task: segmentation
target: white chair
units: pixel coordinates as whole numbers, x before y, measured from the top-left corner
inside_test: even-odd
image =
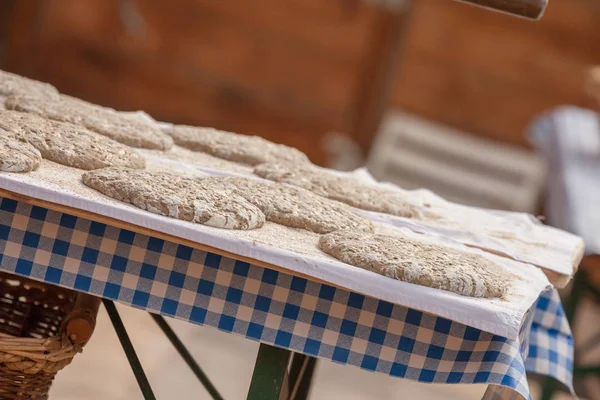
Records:
[[[393,111],[386,115],[368,158],[367,167],[374,177],[381,181],[389,181],[407,189],[426,188],[451,201],[474,206],[532,213],[536,213],[545,176],[543,162],[535,153],[519,148],[476,137],[459,131],[403,112]]]

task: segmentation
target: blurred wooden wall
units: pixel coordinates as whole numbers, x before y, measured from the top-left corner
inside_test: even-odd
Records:
[[[173,122],[212,126],[241,133],[254,134],[297,147],[306,152],[314,162],[325,164],[326,156],[320,142],[322,134],[331,130],[345,130],[346,115],[354,100],[357,81],[377,12],[359,0],[262,0],[258,2],[230,0],[136,0],[128,1],[106,0],[21,0],[15,4],[12,50],[5,61],[6,68],[53,83],[62,91],[91,101],[121,109],[143,109],[157,119]]]
[[[525,128],[533,116],[559,104],[586,105],[587,100],[583,88],[585,69],[600,61],[600,2],[596,0],[550,0],[546,13],[540,21],[532,22],[494,13],[446,0],[420,0],[415,7],[402,63],[399,68],[398,82],[395,93],[394,105],[482,136],[526,146]]]
[[[61,91],[120,109],[143,109],[159,120],[212,126],[261,136],[301,148],[318,164],[326,163],[326,155],[320,143],[322,135],[331,130],[351,132],[366,70],[372,61],[374,41],[381,32],[382,11],[360,0],[264,0],[257,2],[230,0],[130,0],[15,0],[2,67],[55,84]],[[525,146],[524,128],[535,114],[562,103],[584,104],[585,98],[581,88],[583,73],[588,64],[600,63],[600,3],[595,0],[552,0],[542,22],[523,21],[446,0],[415,0],[405,35],[391,104],[476,134]],[[373,135],[360,138],[365,149]]]

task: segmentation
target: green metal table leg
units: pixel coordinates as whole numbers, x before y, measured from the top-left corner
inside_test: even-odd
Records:
[[[161,329],[193,372],[203,385],[210,395],[213,400],[223,400],[223,398],[204,372],[196,362],[185,346],[163,317],[157,314],[150,313],[151,316]]]
[[[114,304],[111,300],[103,299],[103,303],[105,307],[125,353],[136,379],[145,400],[157,400],[153,392],[131,341],[124,326],[119,314]]]
[[[295,400],[297,393],[302,382],[302,378],[306,370],[308,365],[309,357],[303,354],[294,353],[292,358],[289,375],[289,383],[290,391],[289,400]]]
[[[291,355],[291,351],[274,347],[266,344],[261,344],[259,350],[248,394],[247,400],[280,400],[287,399],[288,395],[287,380],[287,370]]]
[[[299,388],[295,395],[294,400],[304,400],[308,399],[309,394],[312,387],[312,382],[314,374],[317,364],[317,359],[310,356],[306,370],[300,382]]]
[[[575,377],[576,376],[584,376],[592,374],[593,375],[600,375],[600,365],[596,365],[592,366],[587,366],[577,367],[574,372]]]
[[[316,367],[317,359],[312,357],[296,353],[293,358],[290,370],[290,393],[289,400],[306,400],[309,394],[315,369]]]
[[[576,310],[582,296],[586,290],[587,286],[586,282],[587,280],[587,276],[584,271],[579,271],[575,276],[572,287],[571,292],[566,302],[565,307],[565,314],[570,325],[572,325],[574,321]]]
[[[316,359],[302,354],[295,354],[289,375],[288,368],[293,352],[261,343],[259,350],[250,387],[247,395],[247,400],[305,400],[308,396],[313,375],[316,365]],[[156,400],[148,380],[118,312],[112,300],[102,299],[105,307],[135,376],[137,382],[145,400]],[[205,387],[213,399],[219,400],[223,399],[172,329],[161,315],[150,314],[185,361]]]

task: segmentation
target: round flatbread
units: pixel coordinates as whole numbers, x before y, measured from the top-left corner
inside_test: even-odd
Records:
[[[19,96],[27,96],[36,97],[42,99],[53,100],[57,100],[59,96],[58,90],[53,86],[49,84],[26,78],[18,75],[3,71],[0,71],[0,97]]]
[[[10,110],[14,110],[34,114],[47,119],[75,124],[124,144],[132,147],[162,150],[167,150],[172,147],[173,141],[169,136],[162,132],[158,125],[144,119],[125,113],[120,113],[112,109],[88,103],[82,100],[63,95],[57,101],[46,101],[36,97],[20,96],[9,97],[5,102],[5,107]]]
[[[249,136],[207,128],[175,125],[164,129],[173,139],[176,144],[194,151],[207,153],[219,158],[245,164],[252,165],[268,162],[308,162],[307,156],[299,150],[283,145],[271,142],[256,136]]]
[[[347,204],[360,209],[409,218],[420,218],[422,214],[417,207],[399,198],[398,194],[377,188],[352,178],[346,177],[341,177],[315,167],[309,164],[287,164],[265,163],[256,167],[253,172],[262,178],[303,188],[321,196]]]
[[[224,177],[214,177],[205,179],[214,181],[216,185],[228,184],[235,188],[235,193],[243,197],[248,201],[256,206],[264,213],[267,220],[285,226],[312,231],[318,233],[327,233],[341,229],[350,229],[356,231],[373,232],[373,226],[368,219],[356,213],[349,207],[343,204],[323,198],[303,189],[253,179]]]
[[[44,158],[63,165],[88,170],[98,169],[110,166],[121,166],[133,168],[145,168],[145,159],[127,146],[73,124],[48,120],[32,114],[22,113],[11,111],[0,111],[0,126],[20,140],[28,143],[37,149]]]
[[[265,216],[259,209],[244,198],[236,194],[230,185],[221,185],[209,179],[196,179],[158,171],[150,171],[121,168],[108,168],[85,173],[81,178],[84,184],[108,196],[121,201],[127,202],[147,211],[157,214],[214,227],[227,229],[248,230],[262,227],[265,221]]]
[[[39,168],[42,158],[39,151],[29,144],[21,141],[17,139],[8,132],[0,128],[0,171],[7,172],[30,172]]]
[[[511,281],[515,279],[514,275],[499,265],[480,255],[461,251],[451,247],[427,243],[406,237],[345,231],[337,231],[321,237],[319,243],[319,249],[345,263],[406,282],[453,292],[465,296],[489,298],[503,297]]]

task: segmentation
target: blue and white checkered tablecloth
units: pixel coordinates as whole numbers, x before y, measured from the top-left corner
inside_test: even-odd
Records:
[[[156,238],[6,198],[0,198],[0,269],[9,272],[114,300],[135,307],[198,324],[210,325],[224,331],[312,356],[353,365],[372,371],[421,382],[456,384],[489,384],[485,399],[530,397],[525,371],[552,375],[571,389],[573,350],[572,336],[556,291],[545,292],[539,299],[522,326],[519,340],[513,341],[439,317],[353,292]]]

